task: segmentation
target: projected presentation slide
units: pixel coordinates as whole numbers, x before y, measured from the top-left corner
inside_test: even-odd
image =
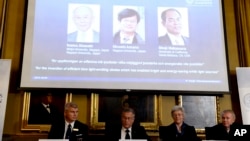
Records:
[[[228,84],[227,64],[225,51],[223,21],[221,1],[219,0],[148,0],[128,0],[124,1],[110,0],[106,1],[102,0],[33,0],[29,0],[28,6],[26,32],[21,84],[22,88],[65,88],[98,89],[137,90],[156,90],[163,91],[168,90],[191,91],[225,92],[229,91]]]

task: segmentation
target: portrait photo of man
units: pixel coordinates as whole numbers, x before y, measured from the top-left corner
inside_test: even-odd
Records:
[[[159,46],[187,46],[189,43],[189,39],[186,35],[182,34],[184,33],[183,31],[184,27],[187,27],[187,22],[185,22],[185,25],[184,25],[182,13],[176,9],[174,8],[170,8],[163,10],[160,15],[160,22],[161,23],[158,25],[162,27],[158,29],[159,31],[159,33],[163,31],[164,31],[163,35],[161,34],[158,40]]]
[[[141,122],[153,122],[154,120],[154,95],[146,96],[129,95],[125,94],[126,95],[118,95],[120,96],[115,95],[103,96],[99,96],[99,99],[98,118],[100,122],[115,122],[120,119],[120,117],[122,109],[127,108],[133,108],[137,117],[137,120]],[[110,116],[105,116],[108,115]]]
[[[99,6],[93,5],[95,6],[83,5],[77,6],[73,5],[69,5],[69,9],[73,9],[71,10],[69,10],[69,16],[67,41],[70,42],[89,43],[95,43],[99,42],[100,38],[99,33],[96,29],[97,28],[99,28],[99,23],[96,21],[100,20],[97,18],[100,12],[99,11]],[[96,28],[95,29],[94,26],[95,25]]]
[[[54,121],[58,119],[62,114],[62,112],[61,108],[62,108],[64,103],[61,102],[64,100],[64,95],[62,95],[62,99],[61,97],[59,100],[58,95],[52,95],[52,93],[50,92],[44,92],[38,93],[40,92],[35,93],[35,91],[32,97],[31,95],[31,100],[29,112],[29,116],[28,123],[31,124],[50,124]],[[61,103],[63,104],[60,104]]]
[[[138,30],[139,27],[142,30],[140,31],[144,30],[144,28],[139,26],[139,23],[142,22],[142,15],[138,14],[140,13],[134,9],[130,8],[123,8],[125,9],[121,9],[118,13],[114,11],[115,15],[117,13],[117,16],[114,16],[114,20],[118,20],[118,26],[119,24],[118,31],[115,29],[114,29],[115,33],[114,32],[113,43],[116,44],[144,44],[145,42],[143,38],[146,35],[139,35]],[[115,28],[116,28],[116,24],[114,24],[114,28]],[[140,25],[144,25],[144,21],[143,23]]]

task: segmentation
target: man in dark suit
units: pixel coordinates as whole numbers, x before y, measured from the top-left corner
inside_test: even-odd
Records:
[[[29,114],[29,118],[28,123],[31,124],[50,124],[60,116],[61,114],[56,106],[52,104],[53,100],[53,97],[51,93],[46,93],[48,94],[42,94],[39,103],[31,105],[30,107]]]
[[[114,125],[106,126],[105,132],[106,138],[107,141],[117,141],[120,139],[144,139],[148,141],[151,141],[144,128],[144,127],[134,123],[135,119],[135,111],[131,108],[124,108],[121,114],[121,123]]]
[[[195,129],[193,126],[189,126],[188,124],[184,123],[184,108],[180,106],[174,106],[172,109],[171,114],[174,121],[173,123],[168,126],[160,126],[159,129],[160,139],[162,139],[162,141],[198,141],[200,140],[197,136]]]
[[[166,28],[167,32],[164,36],[160,36],[158,42],[159,40],[159,46],[187,46],[189,41],[188,39],[189,38],[182,35],[182,19],[181,14],[178,10],[171,8],[162,12],[161,16],[162,24],[165,28]]]
[[[78,106],[75,104],[70,102],[65,105],[64,115],[64,119],[58,119],[58,121],[52,124],[50,131],[48,135],[48,139],[68,139],[71,141],[76,141],[79,139],[81,139],[83,141],[89,140],[88,139],[88,126],[84,124],[77,120],[78,114]]]
[[[236,117],[233,111],[231,110],[224,110],[223,112],[222,110],[221,117],[222,123],[220,123],[208,129],[210,130],[207,130],[206,128],[206,139],[211,140],[229,140],[233,137],[235,130],[235,129],[239,128],[240,125],[236,123],[235,122]]]
[[[127,9],[129,8],[122,10],[118,15],[118,19],[120,23],[120,30],[114,35],[113,39],[113,43],[116,44],[142,44],[146,43],[144,41],[136,31],[137,26],[140,21],[140,16],[137,11],[136,11],[132,9]]]

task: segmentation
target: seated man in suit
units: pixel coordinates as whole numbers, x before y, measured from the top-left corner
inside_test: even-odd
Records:
[[[105,129],[106,140],[109,141],[119,141],[119,139],[144,139],[148,141],[152,141],[151,140],[144,129],[145,128],[137,124],[134,124],[135,118],[135,111],[131,108],[124,108],[121,114],[121,123],[116,125],[110,126]]]
[[[160,139],[162,139],[162,141],[198,141],[200,140],[197,136],[195,129],[193,126],[189,126],[188,124],[184,123],[184,108],[180,106],[174,106],[171,111],[171,114],[174,122],[168,126],[160,126],[159,129]]]
[[[64,113],[64,119],[58,119],[58,121],[52,124],[48,137],[50,139],[68,139],[71,141],[76,141],[79,139],[83,140],[81,141],[86,141],[88,137],[88,126],[84,124],[77,120],[78,116],[78,107],[76,104],[69,102],[71,103],[66,103]]]
[[[217,140],[228,140],[233,136],[235,129],[239,126],[240,126],[239,124],[235,123],[235,119],[236,119],[235,113],[231,110],[223,110],[221,114],[221,119],[222,123],[220,123],[214,126],[209,129],[209,134],[208,132],[207,134],[208,130],[206,130],[206,139],[212,140],[210,139]]]

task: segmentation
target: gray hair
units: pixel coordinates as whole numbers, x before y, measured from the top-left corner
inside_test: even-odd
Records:
[[[70,108],[78,108],[78,105],[72,102],[69,102],[65,104],[64,110],[66,111]]]
[[[235,120],[236,118],[236,116],[233,110],[227,109],[225,111],[224,109],[221,113],[221,117],[226,113],[230,113]]]
[[[183,107],[178,105],[176,105],[172,108],[171,113],[172,117],[174,115],[172,114],[176,111],[182,111],[182,112],[185,116],[185,111]]]
[[[74,14],[79,11],[84,11],[82,10],[87,11],[89,12],[89,13],[93,15],[93,11],[90,7],[86,6],[80,6],[78,7],[73,10],[73,14]]]
[[[131,112],[134,116],[135,114],[135,110],[132,108],[123,108],[122,110],[122,114],[123,113]]]

